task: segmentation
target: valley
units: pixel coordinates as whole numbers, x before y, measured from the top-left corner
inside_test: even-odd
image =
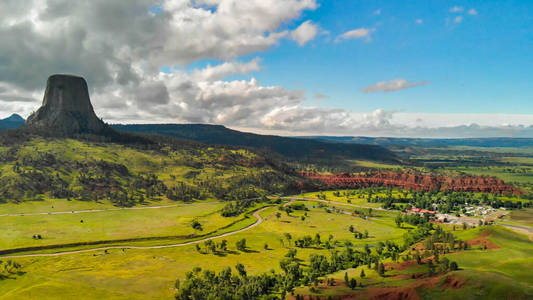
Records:
[[[453,145],[411,145],[412,141],[388,149],[383,146],[248,134],[217,126],[140,125],[110,126],[96,118],[88,97],[81,97],[82,107],[56,100],[56,84],[70,94],[68,81],[84,86],[83,79],[57,74],[49,79],[43,107],[21,127],[0,133],[0,299],[269,299],[503,299],[529,299],[533,297],[533,284],[527,271],[533,263],[533,214],[533,183],[528,176],[530,153],[521,147],[460,149]]]

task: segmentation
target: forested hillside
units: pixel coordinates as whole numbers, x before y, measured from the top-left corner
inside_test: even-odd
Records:
[[[297,188],[296,183],[299,179],[291,169],[283,164],[264,157],[247,150],[219,147],[210,147],[200,144],[176,141],[165,144],[133,144],[128,146],[112,143],[101,143],[70,139],[50,139],[39,137],[33,137],[15,143],[11,140],[3,142],[0,148],[0,202],[17,202],[53,198],[77,199],[87,201],[97,201],[103,199],[109,199],[120,206],[131,206],[150,199],[164,198],[183,201],[211,198],[230,200],[243,199],[260,196],[266,193],[282,193],[295,192]]]
[[[196,141],[208,144],[229,145],[245,147],[250,147],[272,151],[289,158],[301,160],[346,158],[347,159],[360,159],[382,161],[397,161],[396,155],[387,149],[376,145],[352,144],[320,141],[311,139],[304,139],[266,135],[261,135],[237,131],[218,125],[188,124],[147,124],[143,125],[112,125],[116,130],[141,133],[152,133],[177,137]]]

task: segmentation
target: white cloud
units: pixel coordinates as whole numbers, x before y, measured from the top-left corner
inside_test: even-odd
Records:
[[[303,23],[296,29],[291,32],[291,38],[296,41],[300,46],[304,46],[308,41],[310,41],[314,39],[318,32],[318,26],[314,24],[310,21],[306,21]]]
[[[478,14],[477,10],[472,8],[472,10],[471,8],[468,12],[469,15],[478,15]]]
[[[256,58],[246,63],[236,62],[226,62],[222,64],[213,67],[209,64],[206,68],[199,70],[194,70],[192,75],[195,80],[200,81],[214,81],[223,79],[228,76],[238,74],[244,75],[254,71],[258,71],[262,68],[259,66],[260,58]]]
[[[306,21],[293,31],[284,27],[300,17],[303,11],[318,8],[315,0],[140,0],[118,1],[101,0],[85,1],[55,0],[3,0],[0,12],[0,58],[0,75],[0,111],[6,115],[16,112],[26,116],[40,105],[47,76],[54,73],[70,73],[84,76],[88,81],[95,111],[108,122],[181,123],[215,123],[240,128],[252,128],[282,132],[324,134],[394,135],[435,133],[409,125],[409,120],[402,120],[404,114],[380,109],[367,113],[356,113],[347,110],[305,106],[306,99],[304,90],[290,90],[276,85],[262,85],[255,79],[223,81],[231,75],[245,75],[261,69],[259,58],[241,62],[238,58],[269,49],[288,35],[304,45],[321,32],[311,34],[310,26],[318,26]],[[390,91],[426,84],[426,81],[410,83],[402,78],[369,86],[368,91]],[[360,28],[341,34],[337,40],[369,38],[374,29]],[[200,69],[184,71],[182,67],[206,58],[221,62]],[[439,118],[428,115],[416,116],[427,129],[435,119],[448,120],[446,115]],[[454,132],[490,132],[483,125],[454,130]],[[520,134],[527,129],[513,125],[499,130]],[[159,72],[161,66],[171,66],[173,73],[167,74]],[[149,8],[160,2],[161,11],[153,14]],[[465,116],[458,121],[470,123],[471,117]],[[322,94],[316,93],[315,99],[323,98]],[[514,117],[501,118],[507,122]],[[493,115],[487,120],[496,120]]]
[[[460,6],[455,6],[451,7],[449,11],[453,13],[459,13],[464,11],[464,7]]]
[[[376,15],[381,15],[382,11],[381,9],[376,9],[378,10],[375,10],[373,14]]]
[[[9,87],[0,90],[0,108],[15,102],[17,111],[26,116],[39,106],[46,79],[52,73],[68,73],[84,76],[89,84],[95,109],[108,120],[117,121],[136,120],[183,122],[201,121],[210,122],[246,123],[274,106],[293,105],[303,99],[303,91],[290,91],[280,87],[263,87],[254,80],[224,82],[219,81],[234,74],[246,74],[260,69],[258,58],[244,63],[235,61],[238,57],[269,49],[289,33],[280,26],[299,17],[303,11],[317,8],[316,0],[206,0],[202,1],[182,0],[77,1],[63,0],[6,0],[0,11],[0,56],[9,59],[0,59],[0,85]],[[173,74],[160,74],[160,66],[184,66],[202,59],[221,60],[220,64],[189,72],[177,71]],[[162,9],[156,13],[151,12],[150,8],[159,3]],[[250,113],[257,106],[258,113]],[[236,121],[240,113],[242,121]]]
[[[416,18],[415,23],[419,24],[423,24],[424,23],[423,19],[417,19]]]
[[[461,23],[463,20],[463,16],[456,16],[454,19],[454,23]]]
[[[371,33],[375,30],[371,29],[363,28],[359,28],[357,29],[351,30],[342,34],[337,37],[336,41],[338,42],[342,40],[351,39],[370,38]]]
[[[10,58],[0,61],[0,80],[18,85],[28,89],[39,89],[42,85],[42,80],[52,73],[71,73],[84,75],[94,87],[102,87],[114,82],[124,85],[136,84],[146,74],[156,74],[162,66],[182,66],[203,59],[232,60],[244,55],[266,50],[288,35],[288,31],[280,29],[282,25],[300,16],[303,10],[317,9],[316,0],[250,0],[246,1],[232,0],[204,1],[210,8],[198,6],[191,0],[178,0],[80,1],[60,0],[18,1],[10,0],[3,4],[0,13],[0,57]],[[149,11],[157,2],[161,3],[161,12],[156,14]]]
[[[377,92],[391,92],[413,87],[425,85],[429,83],[429,81],[414,82],[410,82],[404,79],[393,79],[389,81],[382,81],[370,86],[363,88],[362,91],[366,93]]]

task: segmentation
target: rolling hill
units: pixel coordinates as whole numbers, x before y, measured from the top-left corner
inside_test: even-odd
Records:
[[[351,144],[332,142],[268,135],[262,135],[237,131],[218,125],[190,124],[155,124],[133,125],[117,125],[111,126],[115,129],[122,131],[165,135],[192,140],[206,144],[219,145],[228,145],[242,147],[250,147],[276,153],[289,158],[302,159],[334,159],[338,158],[357,159],[381,161],[396,161],[397,157],[390,151],[383,147],[375,145]]]

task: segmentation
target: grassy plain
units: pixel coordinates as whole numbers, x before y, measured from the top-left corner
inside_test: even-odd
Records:
[[[296,294],[319,296],[323,297],[332,296],[346,296],[351,295],[359,299],[373,299],[386,297],[405,297],[405,299],[415,299],[419,296],[423,299],[529,299],[533,296],[533,278],[529,275],[533,262],[531,255],[533,248],[533,243],[525,236],[497,226],[486,226],[472,229],[453,231],[460,238],[467,241],[482,238],[488,240],[496,245],[494,249],[481,249],[479,245],[470,250],[444,255],[451,261],[455,261],[460,265],[460,270],[433,277],[419,276],[427,273],[428,269],[426,264],[413,264],[387,271],[384,277],[378,275],[376,271],[365,266],[361,266],[332,274],[326,277],[336,280],[335,286],[329,286],[324,283],[319,284],[314,290],[309,287],[301,287],[296,289]],[[344,285],[344,273],[348,273],[349,278],[354,278],[362,285],[353,290]],[[360,276],[362,269],[365,273],[364,279]],[[413,274],[417,279],[412,278]]]
[[[345,194],[351,190],[301,194],[300,197],[329,200],[346,204],[325,203],[309,200],[295,202],[304,204],[308,211],[296,210],[289,214],[274,205],[261,213],[264,222],[253,228],[227,237],[215,239],[217,243],[224,239],[228,241],[228,251],[207,254],[205,245],[200,242],[201,252],[193,245],[156,249],[116,249],[47,257],[24,257],[13,259],[22,265],[23,275],[0,281],[0,299],[171,299],[175,291],[173,284],[176,279],[184,280],[187,272],[196,267],[218,271],[242,262],[249,274],[257,274],[273,270],[281,272],[279,263],[297,238],[319,234],[324,241],[332,234],[340,251],[347,240],[357,249],[388,240],[400,243],[408,227],[398,228],[393,220],[398,212],[373,209],[372,218],[366,219],[326,208],[353,212],[355,208],[347,204],[378,208],[379,203],[367,203],[365,193]],[[82,240],[128,238],[169,235],[187,235],[195,232],[190,225],[194,218],[201,222],[205,232],[220,230],[213,235],[242,229],[255,222],[255,218],[241,219],[244,217],[222,218],[219,212],[224,203],[208,201],[156,209],[108,211],[72,214],[0,217],[0,226],[6,230],[0,231],[0,249],[44,243],[63,243]],[[421,285],[413,289],[424,299],[498,299],[512,295],[530,297],[533,293],[533,283],[529,271],[533,265],[533,243],[525,236],[495,226],[453,231],[460,239],[470,240],[482,237],[497,245],[496,249],[483,250],[476,246],[471,250],[445,255],[450,259],[458,262],[461,270],[447,274],[463,282],[460,288],[450,289],[444,282],[446,278],[437,278],[432,287]],[[418,281],[409,275],[427,272],[427,265],[413,265],[406,268],[388,271],[385,278],[364,266],[326,276],[339,282],[335,287],[319,286],[317,292],[305,287],[296,288],[297,293],[323,296],[334,295],[358,294],[360,299],[372,298],[369,292],[394,287],[409,288]],[[64,211],[95,208],[113,208],[110,203],[47,200],[40,202],[27,202],[20,204],[1,204],[0,209],[3,213],[40,212],[49,210]],[[305,264],[312,253],[329,255],[329,250],[322,248],[295,248],[299,259]],[[510,212],[511,221],[531,225],[530,210]],[[127,245],[147,246],[188,241],[192,239],[177,239],[170,241],[127,242]],[[352,291],[343,285],[344,272],[364,285]],[[356,240],[348,228],[351,224],[360,232],[368,231],[369,238]],[[244,252],[236,250],[235,243],[242,238],[246,238],[248,249]],[[45,229],[42,240],[34,240],[30,237],[40,228]],[[403,196],[402,192],[394,190],[393,197]],[[366,274],[365,279],[358,276],[363,268]],[[293,238],[289,242],[285,237],[288,232]],[[159,203],[166,205],[174,203],[164,200]],[[85,249],[85,245],[67,250]]]
[[[329,191],[314,192],[301,194],[296,197],[306,198],[319,199],[356,205],[363,207],[376,208],[380,208],[382,204],[378,203],[368,202],[368,191],[362,190],[358,190],[349,189],[345,190]],[[392,197],[397,199],[401,197],[409,198],[413,196],[407,191],[401,191],[397,189],[393,189],[392,193]],[[372,197],[388,197],[387,193],[383,192],[374,192]]]
[[[515,210],[511,212],[509,216],[511,221],[529,226],[533,226],[533,209],[529,208],[521,210]]]
[[[233,266],[238,262],[243,263],[250,274],[260,273],[273,269],[279,271],[279,262],[288,251],[289,243],[284,237],[284,233],[290,233],[294,239],[307,235],[314,236],[317,232],[325,240],[330,234],[342,244],[344,240],[352,241],[355,247],[361,247],[366,243],[372,244],[383,239],[395,240],[400,238],[406,230],[397,228],[392,221],[392,216],[384,213],[368,220],[341,213],[329,213],[312,202],[303,202],[309,207],[308,217],[302,220],[305,211],[296,211],[288,215],[284,212],[277,218],[278,207],[272,207],[261,213],[266,219],[261,225],[235,235],[226,237],[230,251],[216,254],[200,254],[193,245],[173,248],[142,250],[133,249],[119,250],[109,250],[107,255],[102,251],[51,257],[36,257],[16,258],[17,262],[21,263],[26,274],[14,279],[0,281],[0,289],[5,292],[0,299],[19,299],[32,298],[47,299],[70,298],[76,295],[78,299],[93,299],[97,298],[116,299],[158,299],[171,297],[174,293],[173,283],[176,278],[184,278],[186,272],[195,267],[207,268],[218,271],[227,266]],[[327,249],[298,249],[297,257],[306,261],[311,253],[329,254]],[[348,230],[349,225],[353,225],[359,231],[369,230],[369,239],[356,240]],[[245,237],[248,247],[247,253],[235,250],[235,241]],[[199,208],[191,208],[191,214]],[[268,251],[264,248],[268,243]]]
[[[199,221],[202,225],[204,232],[210,232],[233,222],[240,217],[223,218],[219,212],[224,203],[194,203],[184,206],[170,207],[155,209],[142,209],[63,214],[45,215],[10,216],[0,217],[0,228],[11,228],[0,232],[0,249],[7,249],[28,246],[35,246],[105,240],[115,240],[139,237],[175,236],[184,236],[203,233],[202,231],[194,230],[191,226],[193,220]],[[36,234],[40,234],[43,239],[35,239],[31,237]]]

